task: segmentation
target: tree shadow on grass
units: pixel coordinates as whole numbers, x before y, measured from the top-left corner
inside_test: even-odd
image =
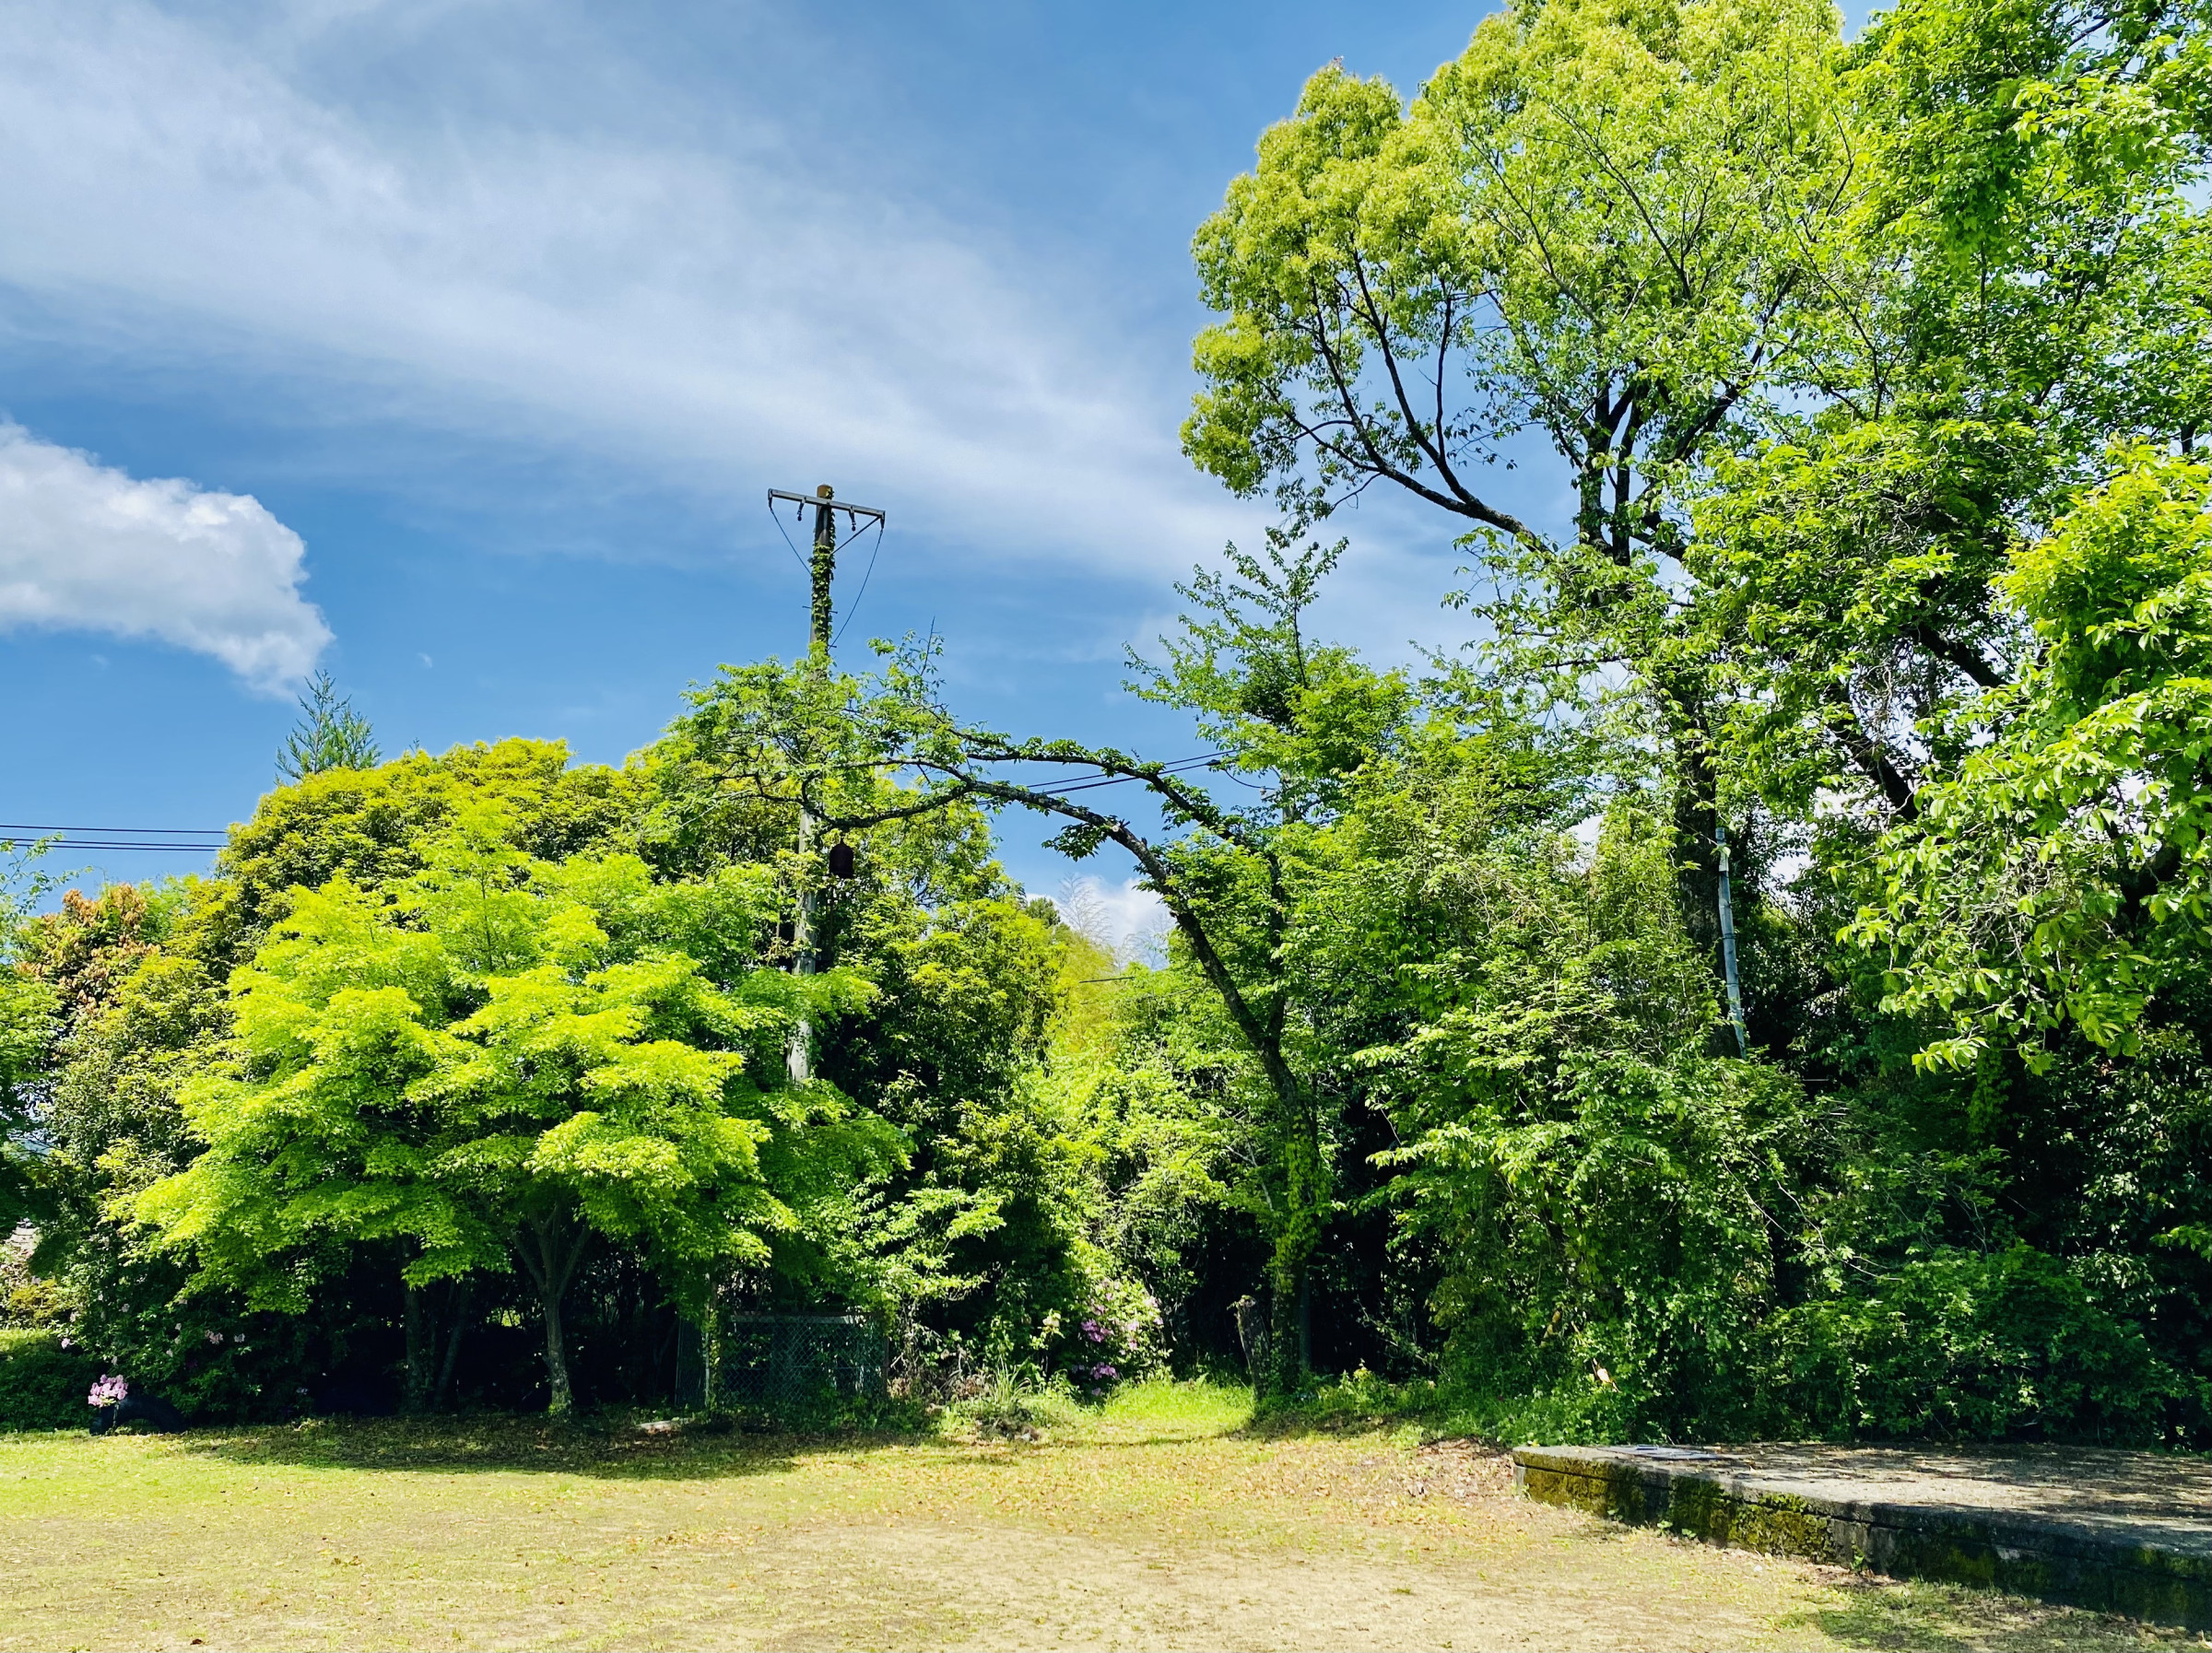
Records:
[[[406,1473],[535,1472],[627,1480],[700,1480],[780,1473],[796,1469],[801,1455],[863,1452],[888,1445],[912,1443],[912,1435],[877,1432],[823,1435],[714,1433],[692,1427],[649,1434],[634,1424],[560,1424],[548,1419],[480,1413],[450,1418],[305,1420],[300,1423],[203,1430],[174,1438],[181,1452],[243,1467],[278,1465]]]
[[[1364,1436],[1399,1436],[1410,1428],[1419,1432],[1423,1439],[1446,1437],[1436,1433],[1437,1416],[1416,1413],[1365,1413],[1288,1410],[1257,1414],[1230,1434],[1230,1438],[1269,1442],[1310,1438],[1355,1438]],[[1449,1436],[1488,1452],[1504,1453],[1509,1448],[1471,1436],[1453,1435]]]

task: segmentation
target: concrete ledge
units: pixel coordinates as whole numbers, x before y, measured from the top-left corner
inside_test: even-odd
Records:
[[[1662,1526],[1716,1543],[1916,1577],[1977,1585],[2199,1629],[2212,1628],[2212,1468],[2203,1460],[2156,1454],[2041,1448],[1948,1453],[1915,1449],[1778,1445],[1720,1448],[1662,1447],[1517,1448],[1517,1479],[1529,1496],[1630,1522]]]

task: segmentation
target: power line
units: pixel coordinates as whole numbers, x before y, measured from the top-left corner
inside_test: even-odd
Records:
[[[850,625],[867,589],[882,545],[884,521],[880,514],[875,521],[876,533],[868,563],[863,576],[859,589],[849,604],[846,616],[838,626],[831,640],[833,645]],[[863,530],[856,526],[852,535],[843,543],[848,547]]]
[[[1127,775],[1099,778],[1072,777],[1064,781],[1054,781],[1030,786],[1025,789],[1041,794],[1059,796],[1071,792],[1108,786],[1138,782],[1152,778],[1148,775]],[[1226,754],[1215,753],[1160,765],[1154,773],[1163,776],[1215,763]]]
[[[136,827],[108,826],[41,826],[15,823],[0,823],[0,831],[50,834],[67,833],[82,833],[118,837],[156,837],[165,838],[228,838],[230,828],[206,829],[166,827]]]
[[[213,843],[166,843],[152,841],[108,841],[64,838],[53,840],[52,848],[68,851],[135,851],[206,856],[220,852],[226,846]],[[12,841],[0,837],[0,844]]]
[[[0,823],[0,841],[12,844],[17,834],[51,840],[53,848],[69,851],[128,851],[201,856],[215,854],[228,846],[230,828],[211,829],[76,825],[66,826]]]
[[[25,834],[56,838],[55,848],[69,850],[194,854],[210,854],[228,847],[231,828],[138,827],[106,825],[42,825],[0,822],[0,835]],[[1026,789],[1042,794],[1058,795],[1102,787],[1140,782],[1149,777],[1142,776],[1073,777],[1042,783]],[[1162,764],[1153,773],[1168,775],[1215,763],[1226,754],[1212,753]]]

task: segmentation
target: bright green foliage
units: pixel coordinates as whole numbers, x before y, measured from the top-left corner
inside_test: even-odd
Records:
[[[1575,538],[1625,573],[1646,550],[1671,545],[1665,510],[1675,470],[1692,461],[1804,345],[1823,300],[1825,237],[1852,201],[1830,66],[1837,41],[1827,7],[1776,0],[1644,6],[1557,0],[1486,18],[1461,59],[1442,66],[1408,108],[1387,85],[1325,69],[1308,83],[1295,115],[1263,136],[1257,164],[1194,243],[1205,299],[1228,318],[1199,335],[1195,363],[1206,384],[1184,434],[1193,459],[1242,492],[1275,479],[1310,511],[1379,477],[1547,555],[1547,538],[1480,498],[1477,474],[1516,432],[1543,431],[1567,463],[1581,504]]]
[[[1854,231],[1865,196],[1833,10],[1804,0],[1720,0],[1648,5],[1550,0],[1485,18],[1461,57],[1441,66],[1408,105],[1389,87],[1326,69],[1309,81],[1296,113],[1263,136],[1258,161],[1194,241],[1203,296],[1224,318],[1199,336],[1194,361],[1206,382],[1183,437],[1192,459],[1241,493],[1270,484],[1296,525],[1383,481],[1445,512],[1480,559],[1478,585],[1465,595],[1487,625],[1493,667],[1517,692],[1620,716],[1665,759],[1682,917],[1702,945],[1715,945],[1722,782],[1712,750],[1724,713],[1689,514],[1712,463],[1758,440],[1829,378],[1872,271]],[[1533,443],[1557,463],[1557,488],[1575,501],[1567,522],[1525,519],[1501,508],[1483,476],[1493,465],[1526,463]]]
[[[59,1007],[52,987],[20,969],[25,908],[42,892],[36,872],[25,864],[29,858],[18,857],[0,873],[0,1230],[10,1235],[28,1213],[33,1168],[19,1140],[31,1124],[37,1088],[59,1027]],[[12,844],[0,844],[0,854],[13,854]]]
[[[2205,218],[2190,203],[2204,176],[2203,34],[2185,11],[2037,4],[1994,7],[1911,0],[1875,20],[1841,77],[1862,152],[1863,195],[1850,224],[1864,280],[1845,327],[1832,332],[1809,402],[1782,423],[1779,441],[1722,459],[1697,505],[1689,568],[1705,589],[1694,638],[1735,703],[1724,723],[1739,789],[1799,815],[1821,789],[1865,805],[1877,822],[1916,812],[1920,782],[1962,757],[1977,696],[2017,680],[2032,641],[1996,590],[2013,543],[2037,537],[2102,470],[2114,438],[2189,441],[2206,416]]]
[[[82,1428],[88,1417],[88,1392],[100,1373],[99,1365],[82,1350],[63,1347],[63,1334],[51,1330],[0,1330],[0,1430]]]
[[[1891,1005],[1909,1014],[1931,1009],[1952,1020],[1955,1035],[1930,1047],[1927,1060],[1964,1067],[1978,1060],[1993,1036],[2015,1039],[2032,1066],[2045,1065],[2044,1037],[2070,1023],[2097,1044],[2133,1054],[2145,1009],[2161,991],[2203,977],[2212,891],[2212,468],[2139,451],[2120,454],[2121,471],[2037,544],[2020,549],[2003,585],[2039,639],[2039,659],[2018,685],[1985,698],[1971,725],[1990,732],[1950,777],[1923,788],[1919,818],[1884,846],[1885,903],[1861,915],[1861,939],[1891,949]]]
[[[191,1412],[263,1414],[296,1387],[300,1338],[271,1317],[254,1317],[234,1295],[209,1289],[184,1305],[173,1300],[191,1277],[178,1262],[150,1252],[124,1209],[132,1196],[191,1159],[177,1088],[209,1060],[228,1022],[219,988],[197,958],[170,949],[201,890],[186,885],[113,886],[93,900],[68,891],[59,910],[32,920],[22,934],[19,967],[61,1012],[37,1090],[35,1154],[29,1158],[31,1216],[38,1237],[30,1266],[51,1291],[75,1344]]]
[[[419,871],[423,848],[468,808],[496,810],[516,849],[555,862],[583,852],[635,848],[636,783],[618,770],[571,765],[562,744],[510,740],[455,748],[440,757],[418,752],[371,769],[342,768],[320,773],[265,795],[251,820],[237,826],[220,861],[225,876],[201,922],[207,934],[198,944],[228,963],[245,961],[293,888],[317,888],[340,873],[364,885],[373,885]]]
[[[1980,694],[2005,682],[2026,644],[2017,615],[2003,604],[1994,580],[2005,570],[2011,506],[2035,484],[2029,431],[1959,419],[1880,419],[1765,448],[1753,459],[1719,466],[1719,487],[1696,509],[1700,535],[1688,559],[1705,587],[1699,632],[1715,681],[1732,698],[1720,730],[1735,791],[1802,820],[1824,791],[1909,814],[1922,767],[1956,759],[1962,748],[1954,722]]]
[[[1731,1407],[1742,1405],[1752,1332],[1776,1304],[1774,1211],[1806,1152],[1808,1115],[1794,1083],[1771,1067],[1706,1055],[1716,1012],[1706,971],[1675,916],[1663,826],[1630,803],[1614,808],[1594,850],[1584,850],[1475,754],[1436,740],[1406,768],[1377,775],[1349,823],[1358,844],[1303,939],[1313,969],[1355,994],[1358,1021],[1387,1036],[1355,1057],[1398,1140],[1377,1161],[1397,1173],[1375,1198],[1396,1209],[1399,1249],[1432,1249],[1440,1261],[1432,1308],[1451,1337],[1447,1363],[1463,1386],[1490,1397],[1547,1393],[1585,1429],[1724,1428]]]
[[[238,1041],[229,1072],[211,1074],[184,1092],[187,1120],[208,1151],[135,1201],[135,1214],[160,1226],[166,1247],[193,1251],[213,1280],[236,1282],[265,1307],[302,1307],[306,1283],[288,1270],[324,1238],[405,1242],[410,1284],[522,1262],[540,1293],[554,1409],[569,1404],[559,1307],[588,1238],[637,1244],[663,1275],[699,1300],[711,1270],[768,1260],[771,1237],[798,1221],[764,1180],[761,1146],[781,1132],[865,1169],[890,1144],[851,1122],[835,1094],[771,1095],[747,1074],[747,1063],[798,1008],[798,984],[779,973],[750,968],[720,984],[668,944],[747,907],[743,884],[656,888],[632,857],[543,862],[504,847],[501,821],[477,816],[430,853],[425,872],[380,896],[342,878],[292,897],[288,914],[233,986]],[[811,982],[818,1010],[851,1008],[863,990],[834,972]]]
[[[1868,28],[1848,80],[1868,148],[1868,252],[1896,272],[1876,295],[1844,404],[1856,418],[1908,414],[1921,396],[1994,424],[2020,421],[2035,429],[2041,458],[2078,480],[2114,435],[2185,432],[2203,424],[2208,383],[2199,340],[2206,325],[2205,217],[2191,197],[2203,178],[2212,124],[2212,64],[2202,10],[2190,4],[2112,5],[2103,0],[2031,0],[1995,7],[1940,0],[1903,0]]]

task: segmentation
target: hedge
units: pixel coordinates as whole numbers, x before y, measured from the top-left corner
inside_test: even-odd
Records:
[[[100,1372],[97,1362],[79,1351],[62,1347],[61,1333],[48,1330],[0,1330],[0,1430],[52,1429],[88,1426],[90,1417],[87,1393]]]

